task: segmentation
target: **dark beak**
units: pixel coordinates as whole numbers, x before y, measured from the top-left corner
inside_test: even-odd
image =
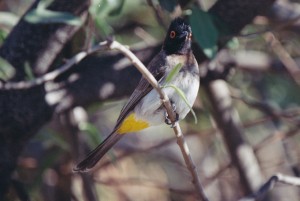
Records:
[[[189,33],[188,31],[185,31],[180,35],[179,36],[180,39],[184,38],[188,38],[186,37],[190,34]]]

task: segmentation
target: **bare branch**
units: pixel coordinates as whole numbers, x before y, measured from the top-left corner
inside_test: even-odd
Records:
[[[290,55],[285,49],[280,42],[275,36],[273,33],[269,32],[264,35],[265,40],[269,43],[274,52],[285,66],[287,71],[292,79],[299,85],[300,85],[300,69],[296,62],[292,59]]]
[[[167,189],[172,192],[188,195],[194,194],[195,192],[191,190],[186,189],[188,190],[176,189],[171,187],[159,181],[143,179],[142,180],[137,178],[121,179],[122,178],[114,179],[109,179],[103,180],[95,178],[95,181],[100,184],[109,185],[107,186],[112,186],[133,185],[141,186],[145,187],[163,189]]]
[[[163,104],[173,125],[173,129],[175,134],[177,138],[177,142],[180,148],[184,158],[186,164],[192,176],[193,180],[193,182],[198,193],[198,194],[203,201],[208,201],[208,199],[205,194],[203,190],[203,188],[200,182],[199,177],[197,172],[193,161],[191,157],[189,149],[185,140],[182,133],[181,129],[179,125],[176,121],[176,116],[174,112],[173,111],[172,106],[167,96],[161,88],[157,81],[153,76],[138,58],[127,48],[119,43],[115,41],[112,41],[109,45],[110,49],[114,49],[118,50],[124,54],[124,55],[130,59],[130,60],[141,73],[158,93],[159,94]]]
[[[228,87],[225,81],[221,80],[216,80],[205,86],[206,92],[210,101],[211,101],[213,114],[219,129],[223,135],[225,141],[231,157],[232,162],[238,169],[243,188],[248,194],[254,191],[261,185],[262,181],[262,174],[260,170],[259,165],[252,148],[245,140],[243,134],[243,128],[237,112],[233,106],[232,100],[230,94]]]
[[[79,127],[79,125],[87,121],[87,116],[86,112],[83,108],[79,107],[77,107],[72,110],[64,113],[60,115],[60,123],[63,129],[67,139],[70,143],[71,147],[71,152],[72,156],[75,161],[78,161],[81,156],[85,154],[85,153],[84,149],[86,145],[84,140],[80,139],[81,136],[77,134],[80,132]],[[98,199],[93,179],[92,180],[92,175],[84,174],[81,173],[80,175],[82,182],[82,193],[85,201],[97,201]],[[76,175],[72,175],[73,177]]]
[[[166,30],[167,30],[168,26],[164,20],[164,17],[162,15],[162,8],[158,5],[159,6],[154,5],[153,0],[147,0],[148,5],[153,8],[155,15],[156,18],[158,23]]]
[[[78,53],[70,59],[68,60],[66,64],[65,64],[59,68],[40,77],[30,81],[10,82],[4,83],[0,83],[0,90],[24,89],[28,89],[45,83],[51,81],[52,81],[60,75],[62,74],[84,59],[85,57],[98,51],[103,50],[107,47],[107,43],[108,42],[104,41],[87,51],[83,51]]]
[[[297,134],[298,133],[300,129],[300,125],[298,125],[298,126],[289,130],[285,132],[282,132],[278,131],[272,134],[267,136],[267,137],[262,140],[261,141],[261,142],[254,146],[254,150],[255,152],[264,147],[268,144],[273,143],[277,141],[281,141],[288,138],[293,136]]]
[[[300,186],[300,178],[285,175],[278,173],[270,178],[259,190],[252,195],[250,196],[245,197],[239,200],[240,201],[251,201],[262,200],[267,193],[274,188],[275,184],[278,182],[285,184],[297,186]]]

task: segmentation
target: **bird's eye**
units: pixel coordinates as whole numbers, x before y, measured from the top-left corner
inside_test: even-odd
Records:
[[[176,32],[175,31],[171,31],[170,34],[170,38],[175,38],[176,34]]]

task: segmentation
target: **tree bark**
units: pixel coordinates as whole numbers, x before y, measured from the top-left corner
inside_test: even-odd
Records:
[[[129,68],[131,64],[120,65],[126,60],[119,54],[107,54],[99,57],[93,56],[89,56],[70,71],[61,76],[53,82],[26,90],[22,90],[0,91],[0,127],[0,199],[1,201],[10,184],[10,177],[16,166],[17,159],[24,145],[37,131],[50,120],[53,113],[65,111],[77,105],[87,105],[93,102],[122,97],[129,95],[138,81],[140,77],[139,73],[133,68]],[[52,64],[67,42],[79,28],[63,24],[29,24],[22,19],[12,31],[0,49],[0,56],[7,60],[15,67],[17,72],[14,81],[23,80],[26,75],[24,69],[25,63],[28,62],[35,76],[41,75],[55,67]],[[252,21],[255,16],[265,13],[272,6],[273,0],[268,0],[264,1],[258,0],[219,0],[208,12],[219,17],[225,25],[230,28],[232,35],[225,38],[220,38],[219,45],[219,49],[223,48],[225,44],[233,35],[238,33],[243,27]],[[83,0],[55,0],[49,9],[60,11],[66,11],[79,16],[85,16],[87,12],[89,1]],[[136,51],[138,57],[146,64],[159,51],[160,47],[156,46]],[[202,76],[202,82],[208,90],[211,82],[221,78],[213,72],[207,70]],[[199,48],[195,51],[198,62],[201,63],[208,60]],[[38,0],[32,7],[36,7]],[[228,134],[225,131],[224,138]],[[222,129],[221,123],[219,126]]]
[[[0,170],[0,200],[4,200],[4,196],[8,189],[11,183],[11,175],[16,166],[17,159],[24,145],[41,127],[50,120],[54,109],[45,100],[46,92],[43,85],[26,90],[0,91]],[[16,74],[13,80],[16,81],[25,79],[25,68],[26,62],[28,62],[34,74],[38,76],[48,71],[53,62],[66,43],[80,27],[71,26],[63,24],[31,24],[21,19],[11,32],[0,49],[0,57],[5,59],[14,66],[16,70]],[[50,5],[49,9],[59,11],[66,11],[79,16],[85,16],[87,12],[89,1],[83,0],[56,0]],[[39,1],[36,1],[33,5],[30,10],[35,8]]]

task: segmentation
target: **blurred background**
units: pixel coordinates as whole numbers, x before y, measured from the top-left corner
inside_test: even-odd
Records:
[[[180,5],[176,0],[92,0],[90,4],[87,19],[65,46],[61,55],[56,58],[56,67],[80,51],[85,50],[112,35],[121,43],[127,45],[137,52],[150,48],[157,52],[165,37],[166,29],[173,18],[180,15],[185,16],[190,21],[194,34],[194,42],[202,48],[206,62],[200,63],[200,69],[214,67],[218,69],[222,66],[219,78],[226,81],[229,93],[229,101],[234,113],[244,141],[254,154],[260,173],[259,178],[253,177],[260,185],[278,172],[299,178],[300,142],[300,95],[299,91],[300,77],[300,42],[299,31],[300,1],[277,0],[277,7],[273,6],[273,14],[259,15],[238,33],[234,31],[229,33],[212,24],[213,15],[208,12],[216,2],[211,0],[180,1]],[[54,113],[51,120],[45,125],[29,140],[17,161],[17,167],[12,176],[17,182],[14,188],[10,188],[7,200],[22,200],[22,196],[34,201],[59,201],[128,200],[133,201],[150,200],[196,200],[191,177],[187,169],[172,130],[166,125],[157,126],[140,132],[126,135],[104,158],[91,173],[74,174],[71,169],[82,159],[112,131],[120,111],[138,80],[130,81],[131,77],[127,75],[129,92],[124,96],[117,98],[109,98],[115,86],[109,82],[100,90],[96,92],[100,100],[88,101],[83,97],[83,104],[74,105],[66,111]],[[232,153],[228,151],[229,142],[223,142],[226,136],[215,117],[222,114],[213,115],[214,103],[207,93],[207,88],[201,88],[194,107],[198,124],[191,113],[180,123],[188,144],[202,183],[209,198],[213,201],[230,201],[237,200],[249,192],[240,179],[241,175],[232,161]],[[0,45],[4,42],[10,32],[31,6],[34,0],[0,0]],[[295,201],[300,200],[300,190],[292,185],[276,184],[270,195],[261,200],[284,200]],[[13,68],[0,69],[1,79],[11,78],[14,72]],[[26,20],[30,23],[45,23],[41,16],[30,13],[33,17]],[[106,54],[115,55],[115,52],[109,53],[96,53],[95,58],[102,58],[104,64]],[[70,82],[80,73],[69,72],[66,76]],[[128,65],[128,60],[118,60],[120,70]],[[29,80],[34,79],[30,67],[25,70]],[[223,38],[224,45],[217,39],[221,34],[231,38]],[[66,16],[60,16],[61,23],[68,23]],[[101,63],[94,62],[94,68],[101,68]],[[201,84],[205,85],[211,78],[204,78]],[[70,19],[76,22],[77,18],[70,15]],[[65,95],[59,97],[65,100],[69,97]],[[52,1],[40,1],[46,3]]]

